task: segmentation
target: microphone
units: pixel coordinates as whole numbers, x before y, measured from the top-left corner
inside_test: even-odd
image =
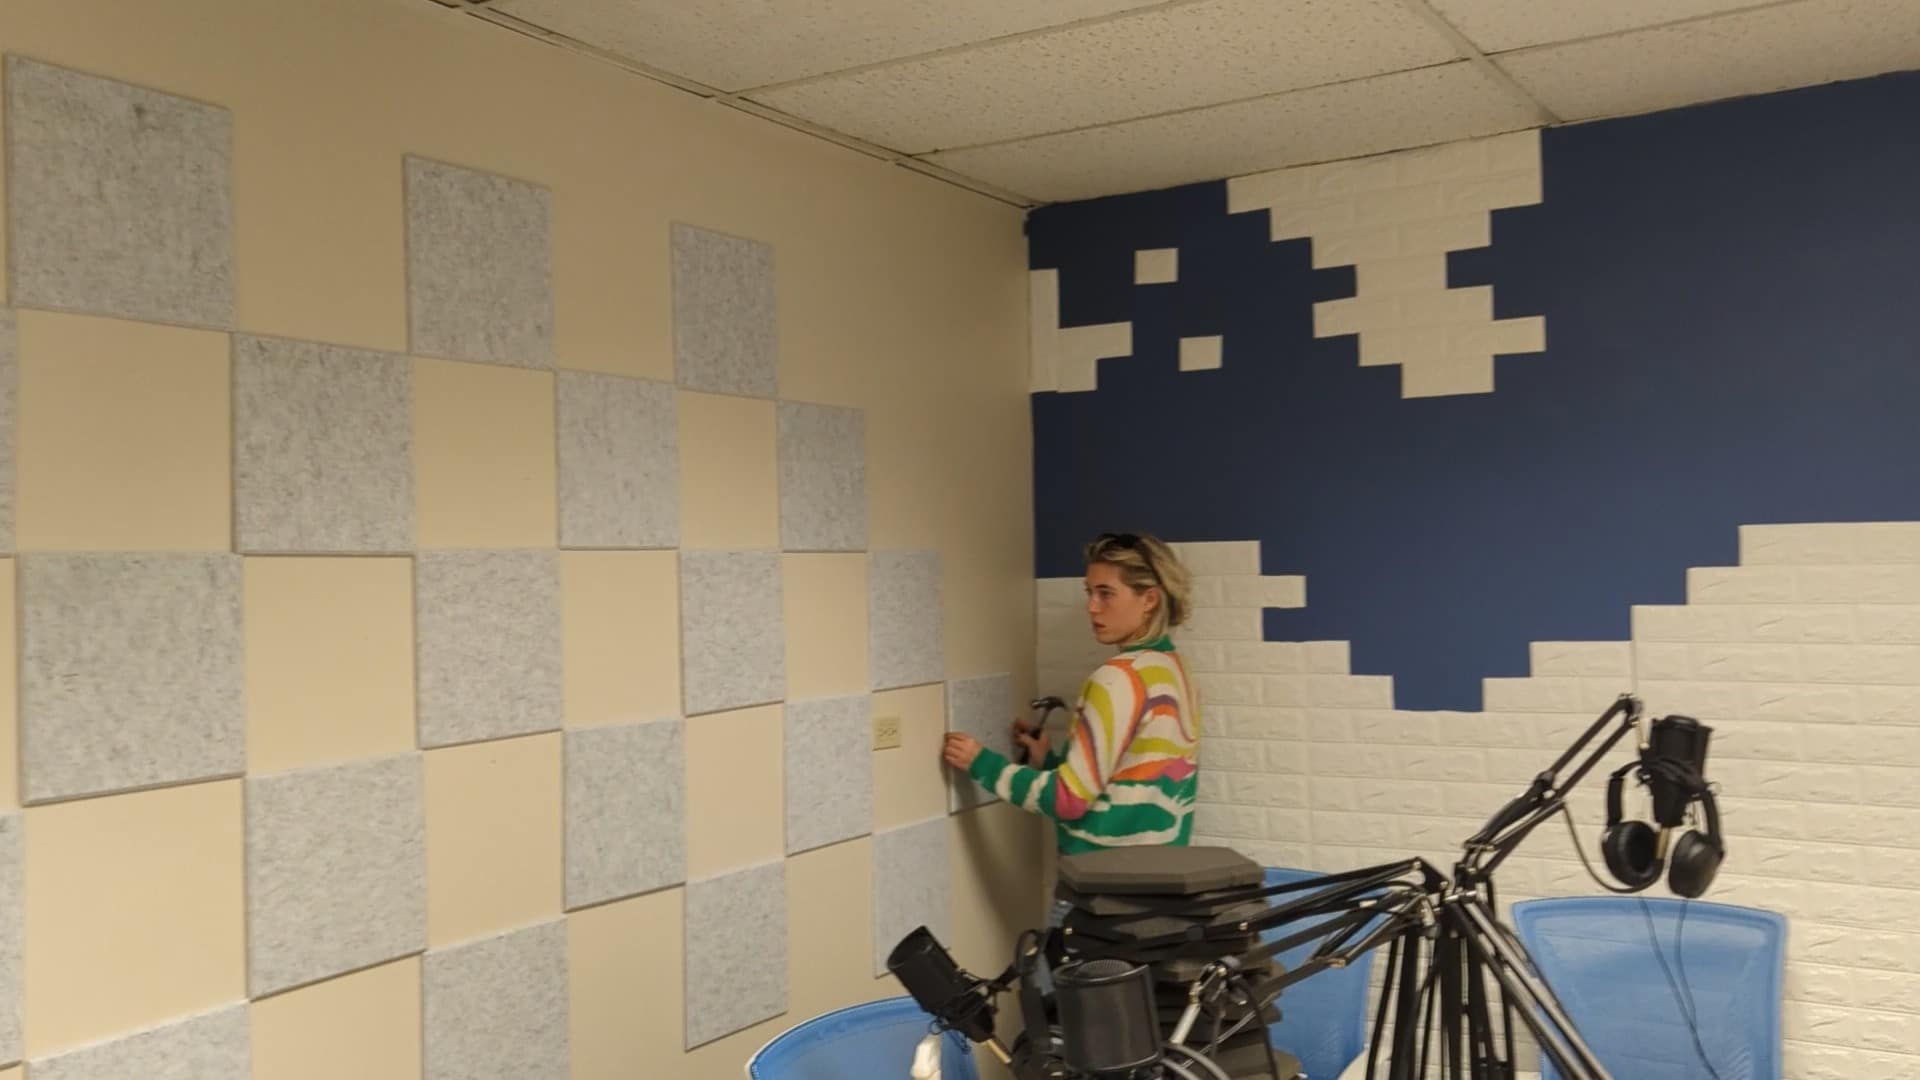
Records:
[[[1705,787],[1704,777],[1710,731],[1692,718],[1684,716],[1667,716],[1652,722],[1647,747],[1642,751],[1643,775],[1652,798],[1654,819],[1658,826],[1657,858],[1666,859],[1671,831],[1683,823],[1687,807],[1698,798]]]

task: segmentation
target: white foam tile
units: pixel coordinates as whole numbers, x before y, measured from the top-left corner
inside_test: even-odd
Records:
[[[1157,3],[1161,0],[1050,0],[1045,5],[1018,0],[977,0],[955,5],[900,4],[897,0],[814,0],[770,18],[763,0],[705,0],[696,4],[635,4],[627,0],[495,0],[494,8],[608,51],[722,89],[739,90],[1117,13]]]
[[[24,935],[24,819],[19,812],[0,815],[0,1061],[18,1061],[24,1053],[22,1040]]]
[[[774,552],[744,551],[684,551],[680,560],[684,713],[690,716],[774,703],[785,695],[785,639],[780,555]]]
[[[874,689],[893,689],[939,682],[945,675],[941,556],[936,552],[888,552],[872,552],[868,565],[870,673]]]
[[[1219,370],[1223,365],[1223,338],[1217,335],[1197,337],[1184,337],[1179,340],[1179,369],[1185,371]]]
[[[674,548],[679,538],[679,473],[677,396],[672,385],[604,374],[562,371],[556,379],[559,541],[566,548]]]
[[[247,553],[389,553],[410,551],[414,545],[414,471],[412,458],[411,365],[405,357],[320,344],[238,335],[233,340],[234,506],[237,549]]]
[[[439,551],[419,553],[415,561],[419,740],[424,748],[555,730],[561,727],[562,639],[558,561],[552,551]]]
[[[770,244],[677,222],[671,229],[671,256],[674,352],[677,383],[684,389],[760,397],[774,397],[778,388],[778,350],[774,252]]]
[[[1011,40],[958,53],[912,60],[754,95],[754,99],[808,120],[896,149],[916,153],[1018,138],[1140,116],[1200,107],[1444,62],[1456,55],[1450,44],[1397,0],[1349,0],[1333,7],[1307,0],[1206,0],[1052,34]]]
[[[246,783],[249,994],[257,997],[371,966],[424,949],[427,942],[424,774],[420,756],[411,754],[370,761],[250,777]]]
[[[245,767],[240,558],[231,554],[29,554],[20,557],[22,796],[29,803],[239,774]]]
[[[33,1080],[249,1080],[251,1072],[251,1044],[248,1009],[243,1005],[234,1005],[27,1062]]]
[[[887,975],[886,960],[895,946],[918,927],[925,926],[941,941],[951,940],[952,905],[948,822],[942,817],[875,833],[873,840],[874,975]]]
[[[1536,111],[1469,63],[1462,62],[1281,94],[1273,97],[984,147],[931,154],[929,161],[1036,199],[1061,201],[1156,188],[1516,130],[1540,123]]]
[[[535,368],[553,368],[552,195],[547,189],[523,180],[409,155],[405,159],[406,250],[410,351],[415,354]]]
[[[571,909],[646,892],[684,882],[686,871],[686,784],[684,726],[678,718],[569,731],[565,741],[565,905]]]
[[[12,309],[0,308],[0,551],[13,551],[15,546],[16,480],[15,450],[18,413],[18,364],[16,322]]]
[[[1500,62],[1526,90],[1566,120],[1636,113],[1920,67],[1920,20],[1909,0],[1808,0],[1796,3],[1566,45],[1551,45],[1503,56]]]
[[[787,402],[780,402],[777,413],[780,530],[784,551],[840,552],[865,550],[867,543],[865,416],[860,409]]]
[[[18,56],[6,57],[7,205],[11,302],[21,305],[187,325],[225,327],[233,322],[234,296],[231,115],[226,109]]]
[[[781,1015],[787,1011],[788,934],[785,862],[777,862],[687,884],[685,896],[685,1046],[689,1050]]]
[[[515,1080],[565,1080],[569,1076],[568,961],[566,922],[553,921],[426,953],[422,969],[424,1080],[471,1080],[482,1077],[511,1077]]]
[[[873,806],[872,699],[862,696],[786,702],[784,709],[785,741],[786,852],[789,856],[867,834],[872,830]]]
[[[950,680],[948,688],[948,730],[972,735],[985,746],[1011,759],[1014,751],[1011,724],[1016,715],[1027,715],[1016,710],[1012,675],[1005,673]],[[947,768],[950,813],[973,808],[995,801],[995,797],[968,776]]]

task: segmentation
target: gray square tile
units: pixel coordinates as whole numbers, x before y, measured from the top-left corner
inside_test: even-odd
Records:
[[[675,224],[671,230],[675,364],[679,386],[694,390],[771,398],[777,394],[777,335],[774,257],[770,245],[686,224]]]
[[[874,833],[873,842],[874,974],[887,975],[886,959],[901,940],[922,924],[943,941],[951,940],[951,899],[948,824],[945,817]]]
[[[415,567],[419,744],[426,748],[560,729],[562,722],[562,621],[557,553],[549,551],[440,551],[419,553]]]
[[[225,109],[16,56],[6,58],[6,117],[10,298],[16,305],[100,314],[147,321],[219,327],[232,325],[234,309],[233,216],[231,193],[231,114]]]
[[[554,319],[551,259],[551,193],[541,186],[487,172],[408,155],[405,160],[407,279],[411,353],[540,369],[554,367],[553,335]]]
[[[688,716],[780,702],[785,692],[785,644],[780,556],[772,552],[742,551],[684,551],[680,558],[684,711]]]
[[[685,896],[686,1046],[689,1050],[786,1013],[787,1009],[788,926],[784,862],[778,862],[688,884]]]
[[[427,947],[424,776],[420,755],[410,754],[343,765],[250,777],[246,783],[249,994],[256,997],[379,964]]]
[[[244,1005],[236,1005],[28,1062],[27,1070],[34,1080],[250,1080],[252,1055],[248,1011]]]
[[[791,855],[871,833],[873,792],[872,707],[870,698],[864,696],[788,702],[785,706],[786,850]]]
[[[405,357],[313,343],[236,335],[233,346],[235,526],[239,550],[250,553],[386,553],[411,551],[415,543],[410,364]]]
[[[950,730],[973,735],[986,746],[1011,759],[1013,750],[1011,724],[1016,715],[1012,675],[1003,673],[984,676],[949,680],[947,692]],[[974,808],[995,801],[995,797],[966,775],[948,768],[950,812]]]
[[[18,356],[15,312],[11,309],[0,307],[0,551],[13,551],[16,545],[16,454],[18,419]]]
[[[867,545],[867,523],[864,413],[858,409],[782,402],[778,408],[778,448],[782,547],[789,551],[864,551]]]
[[[22,1029],[23,1001],[23,954],[24,844],[22,814],[15,812],[0,816],[0,1061],[19,1061],[24,1053]]]
[[[565,739],[565,903],[569,909],[640,894],[686,881],[686,824],[684,723],[677,718],[647,722],[569,731]]]
[[[477,1080],[496,1077],[517,1080],[566,1080],[569,1074],[568,981],[566,922],[553,921],[452,947],[428,951],[423,964],[424,1074],[426,1080]]]
[[[667,384],[601,374],[559,372],[557,382],[560,545],[569,548],[673,548],[678,545],[679,464],[676,390]]]
[[[239,774],[245,766],[241,565],[236,554],[30,554],[19,557],[20,608],[22,613],[21,704],[23,799],[34,802]]]
[[[888,552],[873,552],[869,558],[869,628],[870,670],[874,689],[891,689],[941,682],[945,675],[941,556],[936,552]]]

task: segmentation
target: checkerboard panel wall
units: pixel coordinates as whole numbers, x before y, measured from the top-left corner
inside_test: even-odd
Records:
[[[382,177],[390,268],[365,276],[397,330],[373,344],[361,318],[247,326],[250,263],[237,259],[261,180],[243,162],[268,160],[253,100],[118,80],[110,70],[9,55],[5,111],[10,304],[0,308],[0,524],[8,663],[0,821],[0,1077],[153,1078],[733,1075],[757,1042],[804,1015],[898,990],[868,971],[875,944],[868,875],[907,856],[869,839],[914,797],[915,842],[947,881],[944,781],[935,762],[946,699],[940,552],[927,545],[869,554],[866,402],[783,397],[776,246],[721,213],[663,227],[636,277],[657,289],[662,364],[570,363],[564,326],[581,282],[556,255],[577,190],[545,174],[421,141],[362,155]],[[886,926],[944,920],[945,888],[881,892]],[[871,723],[911,697],[910,749],[871,751]],[[875,615],[908,646],[876,654],[868,632]],[[1007,356],[1008,409],[1019,410],[1017,356]],[[853,874],[861,902],[833,903]]]

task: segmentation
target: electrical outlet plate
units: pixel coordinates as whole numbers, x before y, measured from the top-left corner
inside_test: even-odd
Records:
[[[898,748],[901,744],[900,718],[896,716],[875,717],[873,728],[873,749],[877,750],[894,748]]]

